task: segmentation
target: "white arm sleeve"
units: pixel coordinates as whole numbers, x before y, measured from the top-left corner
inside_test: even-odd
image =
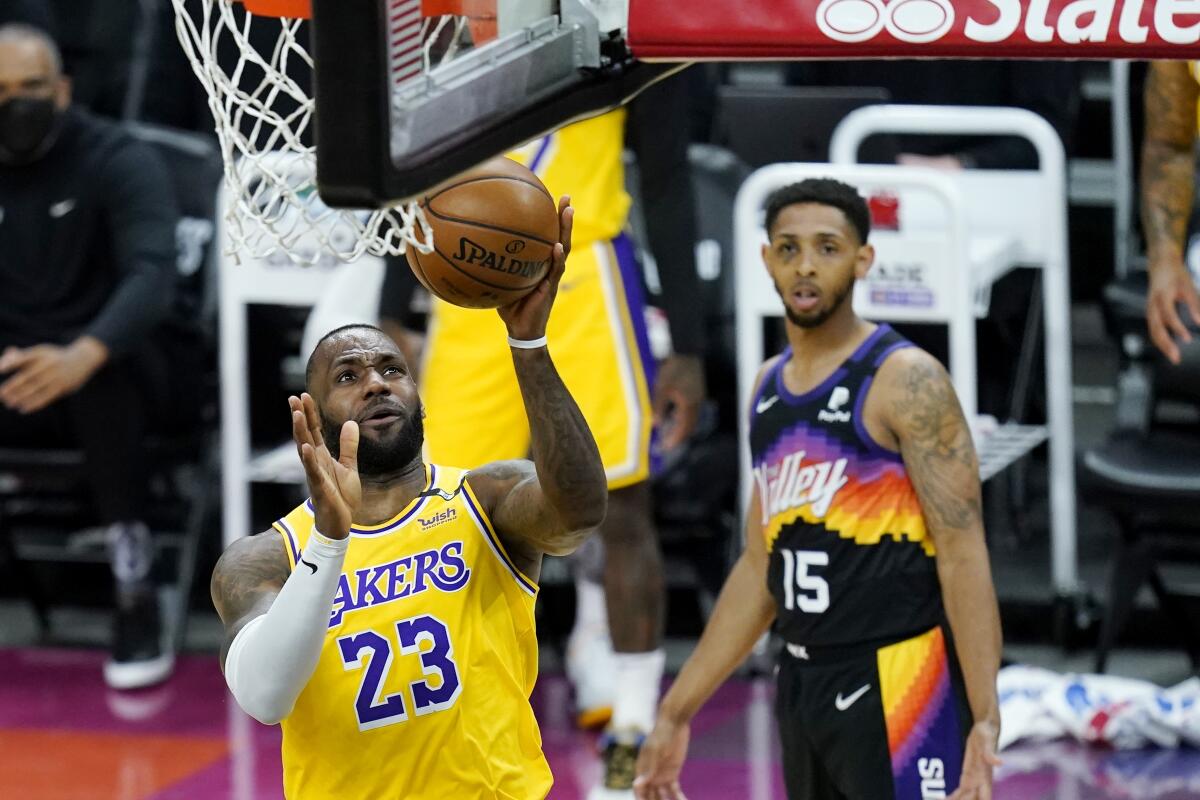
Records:
[[[254,618],[239,631],[231,644],[225,660],[225,679],[239,706],[250,715],[264,724],[276,724],[289,715],[318,663],[349,539],[331,540],[314,530],[298,563],[266,614]]]

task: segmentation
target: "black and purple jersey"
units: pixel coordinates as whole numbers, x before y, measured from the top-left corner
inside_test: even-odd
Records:
[[[776,631],[787,641],[800,646],[832,647],[904,637],[937,626],[943,615],[933,547],[917,497],[900,455],[873,441],[863,422],[863,404],[879,367],[895,349],[914,346],[886,325],[881,324],[833,374],[813,390],[797,396],[786,388],[781,372],[791,355],[790,347],[764,377],[751,409],[750,440],[753,473],[762,511],[762,525],[769,557],[768,584],[777,606]]]

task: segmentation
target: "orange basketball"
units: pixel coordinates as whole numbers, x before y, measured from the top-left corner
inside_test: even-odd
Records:
[[[417,278],[430,292],[455,305],[470,308],[493,308],[513,303],[532,291],[543,279],[551,266],[552,250],[559,237],[559,219],[555,200],[532,171],[510,159],[498,157],[463,173],[425,198],[420,204],[433,233],[434,251],[425,255],[413,246],[408,251],[409,263]]]

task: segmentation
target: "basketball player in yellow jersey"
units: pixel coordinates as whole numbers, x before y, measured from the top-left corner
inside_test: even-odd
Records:
[[[649,498],[652,422],[657,422],[663,451],[682,443],[695,424],[704,394],[704,326],[694,302],[700,291],[694,260],[694,203],[688,181],[687,140],[679,129],[686,110],[684,86],[663,82],[635,100],[632,106],[563,127],[508,155],[535,171],[553,194],[569,193],[576,208],[572,264],[548,324],[561,374],[595,435],[610,487],[608,514],[597,541],[590,542],[573,565],[577,594],[575,627],[568,641],[566,671],[573,685],[580,724],[590,728],[611,721],[602,748],[605,765],[603,785],[589,795],[590,800],[630,799],[637,745],[652,726],[665,659],[661,648],[665,598],[662,564]],[[498,459],[523,457],[529,450],[529,430],[515,377],[503,362],[501,331],[496,317],[433,300],[420,377],[421,391],[431,407],[426,423],[428,457],[470,466]],[[656,257],[674,353],[655,368],[646,333],[640,271],[630,239],[623,234],[630,206],[622,156],[627,139],[637,152],[649,241]],[[409,298],[401,286],[416,284],[405,265],[392,264],[385,279],[381,316],[403,322]],[[495,423],[483,431],[460,425],[463,413],[477,414]]]
[[[489,463],[469,472],[422,462],[423,406],[400,350],[381,330],[363,324],[337,329],[323,338],[309,358],[306,395],[291,400],[293,432],[312,497],[275,524],[272,531],[238,541],[223,554],[212,577],[212,597],[226,628],[223,662],[226,679],[239,705],[262,723],[283,725],[284,791],[289,798],[405,798],[409,800],[526,800],[546,797],[552,781],[529,700],[537,670],[534,604],[542,554],[569,554],[602,522],[606,504],[606,480],[595,442],[578,408],[557,374],[547,348],[546,325],[564,270],[572,213],[565,197],[561,205],[562,235],[549,276],[530,296],[499,310],[531,427],[533,460]],[[485,417],[463,416],[458,423],[481,432],[494,423]]]
[[[1178,305],[1184,304],[1194,326],[1200,326],[1200,295],[1185,261],[1187,228],[1193,207],[1198,104],[1200,100],[1200,62],[1164,61],[1151,64],[1145,88],[1145,132],[1142,154],[1141,187],[1141,216],[1146,239],[1150,282],[1146,311],[1149,334],[1157,347],[1174,363],[1180,363],[1178,342],[1190,342],[1192,335],[1180,315]]]

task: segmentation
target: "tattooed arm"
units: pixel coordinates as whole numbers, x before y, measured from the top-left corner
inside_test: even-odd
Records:
[[[990,788],[1000,724],[996,684],[1002,645],[999,616],[984,536],[978,463],[970,432],[947,372],[935,358],[917,348],[906,348],[891,355],[880,369],[877,379],[886,392],[883,415],[888,428],[895,435],[908,474],[918,497],[927,527],[937,551],[937,569],[943,597],[974,720],[967,747],[960,789],[969,798],[971,787]]]
[[[274,531],[242,539],[230,546],[219,560],[212,579],[212,597],[226,628],[221,652],[222,666],[227,684],[241,709],[264,724],[276,724],[288,716],[316,668],[327,630],[331,607],[349,540],[330,540],[314,530],[306,543],[301,560],[302,567],[291,571],[281,538]]]
[[[277,724],[288,716],[315,670],[328,626],[333,598],[341,571],[348,540],[329,540],[314,530],[306,544],[300,568],[291,571],[281,537],[273,531],[239,540],[226,549],[214,571],[211,586],[212,598],[226,629],[221,651],[221,662],[226,681],[239,707],[263,724]]]
[[[214,605],[224,625],[225,635],[220,652],[220,663],[224,666],[230,645],[239,631],[251,620],[266,613],[289,576],[290,568],[283,542],[277,533],[269,532],[236,540],[220,557],[212,575],[210,591]]]
[[[484,493],[491,498],[490,516],[506,545],[524,555],[523,561],[538,560],[541,554],[564,555],[576,549],[603,520],[607,499],[607,482],[598,449],[580,410],[561,380],[545,347],[535,350],[515,350],[513,354],[518,379],[530,424],[533,461],[495,462],[472,472],[468,480],[485,504]]]
[[[472,471],[467,481],[483,503],[510,553],[524,572],[536,579],[543,553],[562,556],[575,550],[604,519],[607,500],[607,482],[597,446],[579,408],[558,375],[545,344],[528,349],[514,346],[511,352],[531,431],[532,464],[526,461],[496,462]],[[573,213],[568,196],[559,203],[561,243],[555,245],[548,275],[536,289],[517,303],[498,309],[511,339],[529,342],[544,338],[552,305],[565,268],[570,247]]]
[[[1188,306],[1193,321],[1200,326],[1200,297],[1184,263],[1184,240],[1193,202],[1195,171],[1195,143],[1197,124],[1197,101],[1200,97],[1200,86],[1190,73],[1188,62],[1152,62],[1145,90],[1145,134],[1142,154],[1141,211],[1148,252],[1148,266],[1151,280],[1146,309],[1148,330],[1153,341],[1172,362],[1178,363],[1180,356],[1175,339],[1186,342],[1192,338],[1176,310],[1181,301]]]
[[[227,683],[240,708],[264,724],[276,724],[288,716],[317,666],[328,628],[332,602],[350,543],[350,525],[361,501],[361,487],[357,470],[358,426],[348,421],[341,428],[339,458],[335,460],[323,440],[319,415],[311,396],[290,397],[294,440],[304,468],[316,522],[306,541],[296,569],[291,571],[282,540],[273,532],[234,542],[219,559],[212,580],[212,597],[227,631],[220,658]]]

